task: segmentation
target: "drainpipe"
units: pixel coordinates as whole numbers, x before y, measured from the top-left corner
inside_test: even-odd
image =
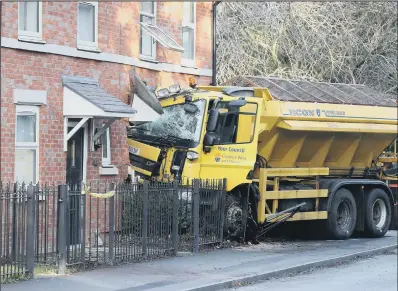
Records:
[[[216,86],[216,9],[217,5],[222,1],[216,1],[213,3],[212,14],[212,28],[213,32],[212,45],[212,85],[215,86]]]

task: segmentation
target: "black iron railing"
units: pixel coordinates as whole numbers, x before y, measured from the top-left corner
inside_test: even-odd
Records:
[[[189,183],[162,183],[156,182],[109,184],[67,185],[44,184],[40,185],[12,184],[0,185],[0,251],[1,283],[14,278],[28,278],[34,275],[35,266],[49,266],[54,268],[60,273],[65,273],[67,267],[88,269],[105,264],[116,264],[175,255],[179,251],[199,251],[201,246],[209,244],[217,244],[222,242],[225,192],[225,180],[204,181],[194,180]]]

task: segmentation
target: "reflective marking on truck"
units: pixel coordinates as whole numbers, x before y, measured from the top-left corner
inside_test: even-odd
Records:
[[[140,149],[132,146],[128,146],[128,151],[133,154],[135,155],[139,155],[140,151]]]
[[[314,110],[292,109],[289,109],[289,111],[284,113],[283,112],[283,116],[308,116],[312,117],[313,115],[315,118],[315,112],[319,118],[322,114],[328,117],[334,118],[332,117],[339,118],[343,117],[345,118],[362,119],[366,119],[373,120],[371,119],[380,120],[390,120],[397,121],[398,119],[392,118],[369,117],[359,116],[347,116],[345,111],[326,110],[322,110],[318,109]]]

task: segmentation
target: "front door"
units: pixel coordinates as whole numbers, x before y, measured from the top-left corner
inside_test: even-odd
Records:
[[[83,177],[83,163],[84,133],[84,128],[81,128],[68,140],[67,157],[66,181],[70,188],[69,197],[68,213],[69,219],[68,237],[68,245],[77,245],[80,241],[80,205],[82,201],[81,188]],[[68,132],[72,130],[72,127],[68,128]]]

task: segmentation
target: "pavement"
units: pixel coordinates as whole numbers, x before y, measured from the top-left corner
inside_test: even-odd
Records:
[[[323,291],[333,291],[337,290],[342,291],[398,291],[397,276],[397,252],[395,251],[385,255],[381,255],[361,260],[354,261],[349,263],[319,270],[313,272],[292,277],[286,277],[277,279],[273,279],[250,286],[241,287],[231,290],[244,291],[261,291],[265,290],[270,291],[290,290]],[[232,289],[226,289],[224,291],[230,290]]]
[[[397,248],[397,231],[389,231],[385,237],[378,239],[360,238],[341,241],[275,241],[267,242],[256,245],[227,248],[191,255],[186,255],[165,259],[100,269],[69,275],[50,278],[43,278],[5,285],[1,286],[3,291],[54,291],[145,291],[177,291],[206,291],[219,290],[245,284],[307,270],[316,267],[320,267],[353,259],[357,257],[365,256]]]

